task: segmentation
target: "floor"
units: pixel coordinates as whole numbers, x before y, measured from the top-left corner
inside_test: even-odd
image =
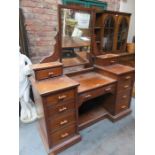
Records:
[[[133,97],[131,107],[133,111],[132,113],[123,119],[120,120],[114,123],[111,122],[107,119],[106,119],[95,124],[85,129],[80,132],[82,136],[82,141],[81,141],[68,149],[59,154],[60,155],[134,155],[135,153],[135,118],[134,105],[135,101]],[[37,129],[36,122],[29,124],[24,124],[20,123],[20,130],[19,134],[20,138],[19,155],[47,155],[44,148],[40,137]]]

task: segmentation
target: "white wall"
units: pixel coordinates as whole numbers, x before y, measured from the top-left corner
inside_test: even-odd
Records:
[[[135,34],[135,0],[120,0],[120,11],[123,12],[127,12],[132,14],[131,17],[129,30],[128,37],[128,42],[132,42],[132,39]]]

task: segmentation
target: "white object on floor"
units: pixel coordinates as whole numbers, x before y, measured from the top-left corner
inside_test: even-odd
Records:
[[[19,98],[21,106],[21,111],[20,120],[24,123],[28,123],[32,122],[38,118],[35,106],[31,99],[30,98],[30,82],[28,78],[28,75],[32,74],[32,70],[30,69],[30,65],[32,64],[28,57],[20,53],[19,54]]]

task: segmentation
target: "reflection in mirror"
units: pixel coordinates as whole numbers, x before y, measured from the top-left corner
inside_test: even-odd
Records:
[[[122,18],[121,22],[119,26],[118,36],[117,41],[117,50],[120,50],[124,48],[125,46],[127,36],[128,28],[128,23],[126,19],[127,18]]]
[[[108,16],[105,21],[104,27],[104,31],[103,46],[103,50],[106,51],[111,51],[113,47],[113,43],[114,31],[115,22],[113,17],[112,16]]]
[[[90,43],[91,39],[90,22],[90,13],[89,13],[82,11],[75,10],[63,8],[62,10],[61,8],[61,25],[62,23],[61,29],[62,35],[61,33],[62,39],[62,48],[61,46],[62,54],[62,62],[64,66],[64,67],[68,67],[88,64],[89,63]]]

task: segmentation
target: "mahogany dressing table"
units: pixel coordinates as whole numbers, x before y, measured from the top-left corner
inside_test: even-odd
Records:
[[[94,11],[93,9],[74,6],[67,6],[59,5],[59,34],[58,38],[59,42],[58,50],[56,50],[57,54],[52,53],[57,56],[58,60],[54,62],[49,62],[50,59],[46,59],[48,63],[33,64],[32,67],[34,74],[30,79],[32,83],[34,97],[37,108],[37,110],[41,117],[38,121],[40,133],[46,148],[48,155],[56,154],[61,151],[80,141],[81,137],[79,131],[95,123],[96,122],[105,118],[109,118],[111,121],[115,121],[131,113],[130,105],[132,88],[134,81],[134,68],[118,64],[116,60],[114,63],[110,64],[101,59],[101,62],[93,61],[92,56],[94,48],[93,43],[94,39],[93,35]],[[70,18],[74,19],[77,14],[76,13],[80,14],[84,16],[85,23],[89,22],[89,24],[79,25],[78,28],[79,30],[82,26],[89,30],[90,42],[89,48],[85,48],[80,51],[77,48],[73,47],[74,55],[69,55],[67,58],[63,55],[62,44],[63,37],[68,37],[67,32],[63,33],[65,30],[63,24],[65,24],[65,18]],[[80,23],[80,19],[75,19]]]

